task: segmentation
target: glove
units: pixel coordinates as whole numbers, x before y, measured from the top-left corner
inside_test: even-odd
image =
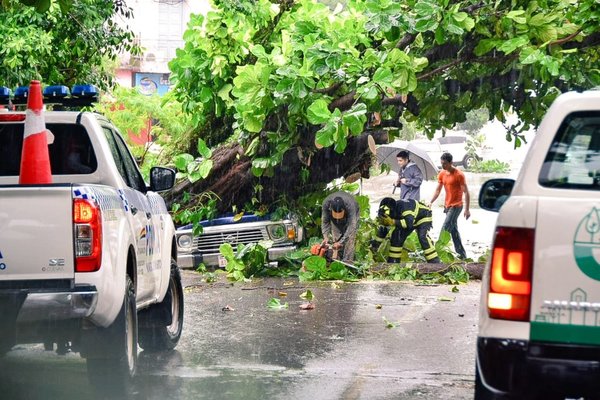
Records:
[[[339,242],[335,242],[332,247],[334,247],[332,248],[338,250],[342,248],[342,244]]]
[[[386,226],[393,226],[395,222],[392,218],[386,215],[387,216],[380,216],[379,219],[380,224]]]
[[[369,243],[371,251],[374,253],[375,252],[378,250],[380,244],[381,243],[376,240],[372,239]]]

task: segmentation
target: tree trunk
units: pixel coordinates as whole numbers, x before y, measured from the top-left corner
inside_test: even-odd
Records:
[[[410,263],[410,266],[422,274],[433,273],[443,273],[448,271],[451,265],[442,263]],[[483,271],[485,267],[485,263],[466,263],[464,264],[459,264],[468,272],[470,279],[481,280],[483,275]],[[376,272],[381,272],[390,268],[390,264],[384,263],[376,264],[371,266],[371,271]]]
[[[312,146],[297,147],[286,152],[281,163],[275,168],[273,176],[256,177],[252,174],[250,158],[244,155],[243,148],[238,144],[231,144],[220,147],[213,151],[213,167],[208,177],[192,183],[188,179],[178,183],[173,190],[164,195],[169,209],[173,203],[181,203],[185,193],[198,194],[205,192],[213,192],[219,197],[218,208],[220,212],[230,211],[234,205],[239,211],[255,197],[263,204],[271,204],[283,195],[289,198],[295,198],[323,186],[339,177],[369,177],[369,169],[375,157],[369,149],[368,136],[372,136],[376,144],[384,144],[388,142],[388,136],[385,130],[366,132],[348,140],[348,144],[343,154],[336,153],[331,147],[318,150]],[[300,172],[305,167],[309,172],[308,178],[303,182]],[[262,185],[262,191],[255,192],[256,185]]]

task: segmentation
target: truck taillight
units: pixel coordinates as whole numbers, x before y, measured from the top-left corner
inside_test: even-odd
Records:
[[[73,212],[74,236],[75,254],[76,258],[75,263],[75,272],[93,272],[100,269],[102,252],[101,236],[102,232],[101,215],[100,210],[96,203],[83,199],[74,199]]]
[[[487,300],[488,312],[491,318],[519,321],[528,321],[530,309],[531,281],[532,273],[535,229],[498,227],[496,233],[492,254],[490,277],[490,289]]]
[[[24,121],[25,119],[25,114],[14,114],[7,112],[2,112],[0,115],[0,122],[15,122]]]

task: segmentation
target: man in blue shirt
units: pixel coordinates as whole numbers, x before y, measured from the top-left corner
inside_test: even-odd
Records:
[[[405,200],[411,199],[416,200],[420,200],[420,187],[423,180],[423,176],[421,171],[417,165],[409,159],[409,152],[404,150],[397,153],[397,161],[400,168],[395,186],[401,188],[400,199]]]

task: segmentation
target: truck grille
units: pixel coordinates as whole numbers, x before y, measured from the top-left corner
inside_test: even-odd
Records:
[[[218,232],[204,232],[199,236],[194,238],[194,246],[202,253],[218,253],[220,245],[226,243],[231,244],[234,248],[240,243],[245,245],[263,240],[268,240],[268,235],[265,228],[257,228],[254,229],[238,231]]]
[[[193,242],[193,248],[198,252],[202,254],[210,254],[219,253],[219,248],[221,244],[228,243],[235,249],[238,244],[242,244],[247,245],[252,243],[256,243],[262,240],[269,240],[269,236],[266,227],[251,228],[253,229],[219,232],[211,232],[206,228],[201,235],[194,237]],[[283,241],[273,242],[272,248],[290,246],[290,241],[286,240]]]

